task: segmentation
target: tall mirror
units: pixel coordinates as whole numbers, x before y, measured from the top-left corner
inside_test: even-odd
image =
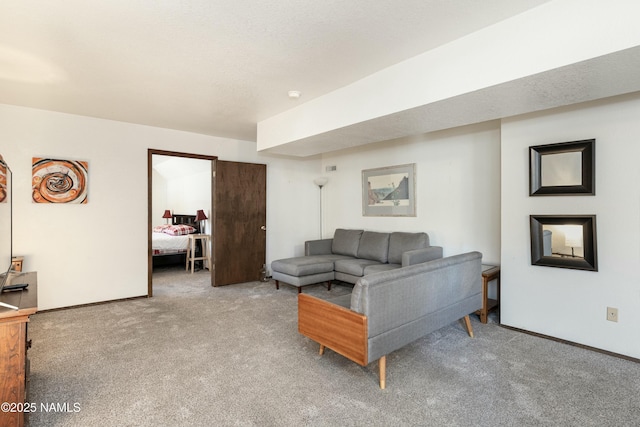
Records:
[[[531,239],[531,250],[532,264],[536,265],[597,271],[597,263],[595,215],[554,216],[548,215],[532,215],[530,219]]]

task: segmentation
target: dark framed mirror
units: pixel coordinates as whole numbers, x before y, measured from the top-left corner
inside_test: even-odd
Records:
[[[595,195],[595,139],[576,141],[553,144],[534,146],[529,147],[530,175],[530,196],[559,195]]]
[[[566,268],[593,271],[598,271],[597,262],[596,233],[596,215],[530,215],[531,246],[531,259],[532,265]]]

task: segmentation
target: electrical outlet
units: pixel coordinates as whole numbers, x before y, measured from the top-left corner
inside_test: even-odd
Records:
[[[614,322],[618,322],[618,310],[617,308],[607,307],[607,320],[610,321]]]

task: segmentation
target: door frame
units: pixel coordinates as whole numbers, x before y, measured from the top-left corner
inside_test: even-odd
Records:
[[[147,274],[148,290],[148,297],[153,297],[152,272],[153,268],[152,233],[152,175],[153,165],[152,163],[153,155],[160,155],[187,158],[207,160],[211,160],[211,192],[210,196],[211,204],[210,208],[211,216],[215,217],[214,189],[215,163],[217,156],[206,155],[154,149],[149,148],[147,157],[148,179],[148,219],[147,223],[148,241],[148,270]],[[215,266],[215,236],[211,236],[212,265]],[[215,286],[215,280],[214,267],[210,266],[211,286]]]

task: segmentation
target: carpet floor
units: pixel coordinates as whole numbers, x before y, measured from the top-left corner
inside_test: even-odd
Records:
[[[320,357],[317,344],[297,333],[297,289],[284,285],[277,291],[273,283],[255,282],[216,288],[210,287],[206,271],[189,274],[180,269],[162,269],[154,273],[154,297],[34,314],[28,329],[34,346],[29,351],[31,362],[30,400],[38,409],[30,415],[30,426],[476,426],[637,426],[640,422],[640,364],[499,327],[493,315],[488,324],[481,324],[476,316],[471,316],[476,338],[469,338],[461,322],[454,323],[387,356],[387,389],[378,388],[377,363],[362,367],[329,350]],[[309,286],[303,292],[323,296],[349,294],[350,287],[334,286],[330,292],[321,286]]]

